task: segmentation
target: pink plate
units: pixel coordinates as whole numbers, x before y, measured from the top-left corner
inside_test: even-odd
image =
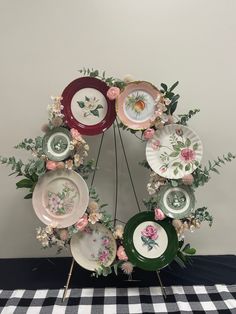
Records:
[[[78,221],[86,211],[89,200],[89,193],[87,185],[83,178],[77,173],[75,171],[62,169],[62,170],[49,171],[40,178],[33,192],[33,207],[38,218],[46,225],[53,225],[59,228],[65,228],[72,225]]]
[[[127,85],[126,87],[117,99],[116,104],[116,108],[117,114],[122,123],[132,129],[137,130],[145,129],[150,127],[155,110],[156,106],[156,99],[161,95],[158,89],[150,83],[143,81],[136,81],[138,82],[133,82]]]
[[[64,107],[63,112],[66,122],[70,128],[74,128],[84,135],[94,135],[102,133],[112,125],[116,117],[115,106],[115,102],[108,99],[106,94],[109,88],[106,83],[96,78],[88,77],[82,77],[71,82],[65,89],[62,94],[62,104]]]

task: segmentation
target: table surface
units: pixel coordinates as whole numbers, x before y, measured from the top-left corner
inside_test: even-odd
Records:
[[[102,313],[112,314],[141,313],[236,313],[236,256],[231,255],[223,256],[197,256],[193,258],[193,264],[182,270],[178,265],[173,264],[161,271],[161,278],[166,288],[167,298],[163,297],[155,272],[147,272],[136,269],[133,275],[133,281],[128,281],[126,276],[122,275],[117,277],[113,275],[96,279],[88,272],[76,265],[73,272],[71,283],[67,298],[62,304],[63,287],[66,281],[72,258],[6,259],[0,259],[0,314],[23,313],[32,314],[43,313],[47,314],[52,313],[58,314],[67,313],[97,314]]]

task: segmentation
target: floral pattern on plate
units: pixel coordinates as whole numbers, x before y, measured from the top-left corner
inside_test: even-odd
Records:
[[[79,265],[89,270],[93,271],[102,265],[106,267],[112,264],[115,258],[116,254],[116,242],[113,236],[111,231],[101,224],[99,223],[87,225],[85,229],[81,232],[79,232],[72,237],[71,246],[72,254]]]
[[[160,188],[160,189],[157,196],[157,200],[160,207],[166,216],[176,219],[181,219],[189,216],[194,208],[195,206],[195,198],[193,190],[189,187],[184,185],[180,185],[177,187],[173,187],[170,185],[165,185]]]
[[[100,113],[99,109],[103,109],[103,104],[102,106],[99,99],[95,97],[91,97],[85,96],[85,100],[83,101],[77,101],[77,102],[79,106],[84,112],[84,117],[94,116],[99,117]]]
[[[72,138],[70,132],[66,128],[60,127],[56,127],[46,133],[43,139],[43,149],[44,153],[50,160],[57,161],[61,161],[69,157],[72,153],[71,147],[70,146]]]
[[[143,242],[143,246],[147,246],[148,251],[150,251],[156,246],[158,246],[158,243],[154,240],[157,240],[158,236],[157,228],[151,225],[147,225],[141,232],[141,239]]]
[[[167,178],[173,179],[177,179],[182,177],[186,174],[192,173],[200,164],[201,159],[202,155],[202,144],[198,136],[190,129],[186,127],[177,125],[166,125],[161,131],[157,131],[154,137],[148,141],[146,152],[147,161],[153,170],[160,175]]]
[[[95,252],[91,252],[90,256],[92,260],[96,261],[100,264],[104,264],[108,263],[111,257],[114,252],[114,250],[111,245],[111,241],[112,241],[109,234],[104,234],[104,230],[102,233],[96,225],[94,230],[89,226],[88,226],[82,231],[84,232],[91,235],[93,237],[91,241],[94,245],[98,244],[99,248],[95,254]]]
[[[64,183],[63,186],[62,191],[56,193],[48,191],[48,208],[51,213],[57,215],[62,215],[69,214],[73,210],[74,204],[74,200],[76,197],[76,195],[74,187],[68,183]]]
[[[157,258],[166,250],[168,243],[168,238],[166,232],[161,225],[157,222],[148,220],[139,224],[135,229],[133,235],[133,243],[135,248],[139,254],[146,258]]]
[[[72,170],[62,169],[56,169],[58,170],[48,171],[42,176],[41,176],[34,189],[32,201],[33,203],[33,207],[38,218],[46,225],[55,225],[59,228],[65,228],[74,224],[83,216],[87,208],[89,201],[89,191],[86,183],[82,177],[76,172]]]

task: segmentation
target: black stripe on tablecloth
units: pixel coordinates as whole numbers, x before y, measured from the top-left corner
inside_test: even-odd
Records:
[[[5,259],[0,259],[0,289],[59,289],[65,285],[72,258],[67,257],[61,258],[39,258]],[[197,256],[193,257],[193,264],[182,270],[175,262],[161,271],[161,276],[164,286],[180,285],[184,286],[199,285],[232,284],[236,283],[236,255],[223,255],[219,256]],[[141,269],[135,269],[133,276],[133,281],[128,281],[126,276],[121,274],[117,278],[115,274],[105,277],[96,278],[91,277],[91,273],[83,269],[76,264],[71,279],[71,287],[75,288],[92,287],[96,288],[113,287],[146,287],[159,285],[155,272],[142,271]]]

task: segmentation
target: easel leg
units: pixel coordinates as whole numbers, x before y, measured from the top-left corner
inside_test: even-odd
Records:
[[[73,257],[70,269],[67,280],[65,287],[64,285],[64,290],[63,295],[62,302],[64,302],[67,294],[68,289],[70,282],[71,277],[74,265],[75,260],[74,259]]]
[[[157,275],[160,285],[162,293],[165,299],[167,298],[165,287],[163,285],[161,280],[160,273],[159,271],[156,271]]]

